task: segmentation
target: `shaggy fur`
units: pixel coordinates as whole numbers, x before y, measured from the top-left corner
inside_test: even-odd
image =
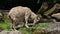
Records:
[[[35,26],[35,23],[39,21],[41,19],[37,16],[39,15],[37,15],[33,12],[29,9],[31,8],[26,7],[18,6],[17,7],[13,7],[10,11],[8,15],[8,17],[9,15],[12,20],[12,24],[15,24],[13,25],[14,29],[15,29],[14,25],[15,26],[17,22],[22,22],[20,23],[25,22],[25,26],[28,28],[29,28],[28,25],[28,20],[29,18],[35,21],[33,23]]]

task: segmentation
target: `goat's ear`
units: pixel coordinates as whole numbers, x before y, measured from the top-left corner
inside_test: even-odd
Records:
[[[43,17],[39,14],[38,13],[38,17],[42,18]]]

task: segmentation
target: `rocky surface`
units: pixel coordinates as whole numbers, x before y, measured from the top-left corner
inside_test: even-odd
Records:
[[[60,22],[55,22],[57,23],[51,23],[50,26],[42,29],[37,29],[32,32],[32,34],[60,34]],[[0,32],[0,34],[23,34],[25,33],[15,30],[17,31],[8,31],[4,30]]]
[[[47,33],[50,34],[60,34],[60,22],[57,22],[53,24],[47,28]]]
[[[1,30],[0,34],[24,34],[22,32],[16,31],[4,31],[6,30],[2,31]]]
[[[45,28],[35,30],[33,33],[34,34],[60,34],[60,22],[58,22],[50,24],[50,26]]]

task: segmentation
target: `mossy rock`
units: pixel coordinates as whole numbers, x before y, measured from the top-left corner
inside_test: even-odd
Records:
[[[47,32],[48,31],[44,28],[40,29],[38,29],[34,30],[32,34],[46,34]]]

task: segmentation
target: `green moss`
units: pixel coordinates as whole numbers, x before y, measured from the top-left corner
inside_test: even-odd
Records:
[[[32,33],[26,30],[28,29],[24,28],[20,28],[19,31],[24,33],[25,34],[30,34]]]
[[[33,26],[28,29],[25,27],[20,28],[19,31],[24,33],[25,34],[32,34],[33,30],[43,28],[48,27],[50,25],[47,23],[40,23],[38,24],[37,24]],[[5,18],[7,17],[4,17],[5,21],[2,23],[0,23],[0,27],[4,29],[5,30],[10,30],[11,29],[9,25],[10,25],[10,21],[7,19]]]
[[[49,26],[49,23],[41,23],[37,24],[33,27],[35,27],[35,29],[44,28]]]
[[[28,29],[24,27],[25,28],[20,28],[19,31],[24,33],[25,34],[32,34],[33,30],[43,28],[48,27],[50,25],[47,23],[38,23],[40,24],[36,24],[36,25],[31,27]]]
[[[10,29],[9,24],[10,24],[9,20],[5,20],[4,22],[0,23],[0,27],[4,29],[5,30],[9,30]]]
[[[10,21],[8,20],[6,15],[5,14],[3,20],[4,18],[4,22],[1,22],[0,24],[0,28],[3,28],[5,30],[10,30],[11,29],[10,26]]]

